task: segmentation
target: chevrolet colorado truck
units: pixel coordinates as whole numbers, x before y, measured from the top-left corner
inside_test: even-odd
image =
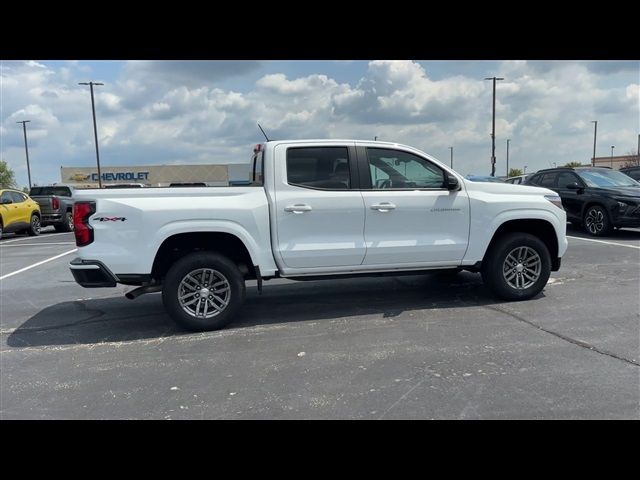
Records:
[[[504,300],[526,300],[541,292],[552,271],[557,271],[567,247],[566,216],[559,195],[545,188],[469,181],[430,155],[409,146],[393,143],[350,140],[269,141],[255,146],[252,161],[252,181],[249,186],[86,190],[76,190],[73,214],[78,255],[69,265],[76,282],[85,287],[114,287],[117,283],[139,286],[125,295],[131,299],[148,292],[162,292],[164,307],[180,326],[197,331],[220,329],[234,319],[245,298],[245,280],[256,279],[259,292],[265,280],[282,277],[298,280],[327,279],[348,276],[394,275],[441,269],[478,271],[492,292]]]

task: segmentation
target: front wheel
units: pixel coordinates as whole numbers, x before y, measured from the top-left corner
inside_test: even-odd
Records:
[[[40,217],[37,215],[33,214],[31,218],[30,226],[27,230],[28,235],[31,236],[36,236],[40,235],[41,231],[41,226]]]
[[[598,205],[595,205],[588,208],[585,213],[583,222],[586,232],[596,237],[607,236],[612,232],[612,226],[607,211],[602,207]]]
[[[509,233],[498,239],[491,248],[483,260],[481,273],[483,280],[498,297],[507,300],[524,300],[532,298],[542,291],[549,278],[551,270],[551,261],[549,252],[546,246],[539,238],[527,233]]]
[[[227,258],[219,254],[208,252],[197,252],[185,256],[172,265],[164,280],[162,295],[164,305],[167,311],[174,321],[186,329],[194,331],[207,331],[220,329],[230,323],[243,303],[245,292],[245,284],[242,274],[236,265]]]

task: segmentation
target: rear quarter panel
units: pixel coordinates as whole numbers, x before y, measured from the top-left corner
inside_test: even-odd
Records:
[[[275,266],[271,250],[268,207],[264,189],[257,187],[221,187],[217,189],[209,188],[172,188],[111,190],[107,192],[83,191],[76,192],[75,201],[97,200],[96,213],[91,216],[89,223],[94,230],[94,243],[78,249],[80,258],[101,261],[115,274],[150,274],[156,253],[165,240],[175,234],[191,232],[221,232],[233,234],[240,238],[247,248],[255,265],[259,265],[264,275],[274,274]],[[126,220],[99,221],[104,217],[120,217]]]

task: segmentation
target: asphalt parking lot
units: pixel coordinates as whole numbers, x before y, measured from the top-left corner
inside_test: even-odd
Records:
[[[640,418],[640,229],[622,230],[599,242],[568,226],[569,248],[560,271],[555,273],[541,295],[527,302],[507,303],[495,300],[482,285],[478,274],[462,273],[450,279],[437,274],[308,282],[268,281],[261,296],[251,286],[240,318],[224,331],[194,334],[178,330],[164,312],[159,294],[145,295],[133,301],[123,298],[129,287],[86,290],[75,283],[67,267],[75,248],[72,234],[43,233],[40,237],[7,236],[0,241],[0,388],[0,419],[82,419],[86,418],[195,419],[495,419],[518,418],[533,419]]]

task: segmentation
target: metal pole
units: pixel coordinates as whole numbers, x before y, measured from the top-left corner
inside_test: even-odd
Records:
[[[27,166],[28,176],[29,189],[31,190],[32,184],[31,182],[30,167],[28,149],[27,137],[26,128],[26,123],[30,123],[30,119],[25,121],[19,121],[15,123],[22,123],[23,127],[24,138],[25,150]]]
[[[611,156],[610,165],[612,169],[613,167],[613,154],[615,146],[612,145],[611,148]]]
[[[597,121],[592,121],[593,124],[594,122],[594,144],[593,149],[592,166],[595,166],[596,148],[597,127]]]
[[[453,146],[449,147],[450,151],[450,165],[453,170],[453,147],[451,147]]]
[[[496,161],[495,152],[495,111],[496,89],[496,80],[504,80],[504,78],[496,77],[490,77],[484,79],[493,81],[493,99],[492,103],[493,107],[492,114],[492,131],[491,135],[492,139],[492,145],[491,168],[491,176],[495,176],[495,165]]]
[[[90,87],[91,95],[92,109],[94,132],[94,136],[96,152],[97,163],[98,175],[98,180],[99,188],[102,188],[101,172],[99,154],[97,130],[96,118],[95,109],[94,92],[93,87],[95,85],[105,85],[102,83],[95,82],[89,81],[91,82],[78,83],[81,85],[89,85]]]
[[[640,165],[640,133],[638,136],[637,159],[637,164]]]
[[[510,139],[507,139],[506,158],[506,172],[507,178],[509,175],[509,149]]]

